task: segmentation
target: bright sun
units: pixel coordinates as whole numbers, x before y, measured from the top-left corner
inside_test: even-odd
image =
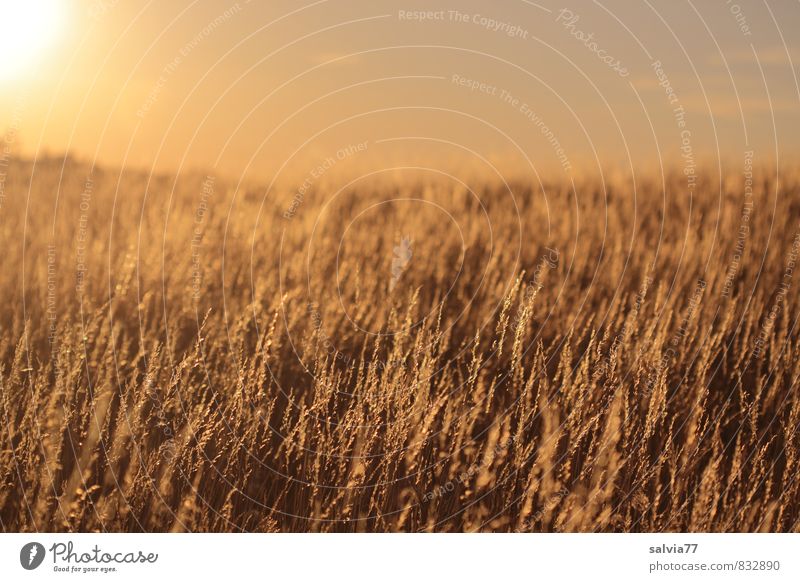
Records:
[[[21,76],[36,66],[38,60],[49,46],[55,41],[60,30],[63,19],[63,0],[0,0],[0,82]]]

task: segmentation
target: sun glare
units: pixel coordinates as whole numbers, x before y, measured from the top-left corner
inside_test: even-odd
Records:
[[[0,0],[0,81],[7,81],[26,74],[39,65],[40,60],[45,56],[46,49],[52,45],[60,32],[64,9],[62,0]]]

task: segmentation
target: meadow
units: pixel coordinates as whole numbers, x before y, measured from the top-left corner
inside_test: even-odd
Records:
[[[700,168],[691,192],[682,173],[579,178],[574,181],[456,183],[421,175],[407,181],[359,182],[335,191],[317,184],[299,191],[244,187],[207,175],[160,176],[98,168],[74,161],[8,161],[0,215],[2,274],[0,286],[0,522],[3,531],[341,531],[709,532],[800,531],[800,424],[798,302],[800,235],[800,173],[759,167],[747,179],[738,168]]]

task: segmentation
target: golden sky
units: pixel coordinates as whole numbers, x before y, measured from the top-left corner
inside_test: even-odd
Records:
[[[490,164],[504,170],[569,172],[598,164],[642,166],[721,158],[739,160],[751,149],[757,160],[791,159],[799,150],[800,92],[797,79],[800,56],[800,2],[689,2],[674,0],[557,2],[518,0],[440,2],[320,0],[313,1],[143,0],[29,0],[38,12],[1,18],[14,65],[0,66],[0,123],[15,151],[32,157],[69,151],[87,161],[168,171],[208,168],[227,175],[252,177],[303,176],[322,165],[424,165],[445,169],[453,165]]]

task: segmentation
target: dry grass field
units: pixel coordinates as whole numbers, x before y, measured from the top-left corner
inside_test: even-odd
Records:
[[[797,330],[800,239],[800,174],[759,170],[748,184],[739,169],[701,171],[691,196],[683,174],[623,177],[559,183],[490,183],[472,188],[422,175],[402,184],[357,182],[336,192],[313,186],[302,193],[243,188],[201,175],[177,178],[95,169],[76,163],[10,161],[0,216],[2,276],[0,283],[0,525],[4,531],[727,531],[800,531],[800,334]]]

